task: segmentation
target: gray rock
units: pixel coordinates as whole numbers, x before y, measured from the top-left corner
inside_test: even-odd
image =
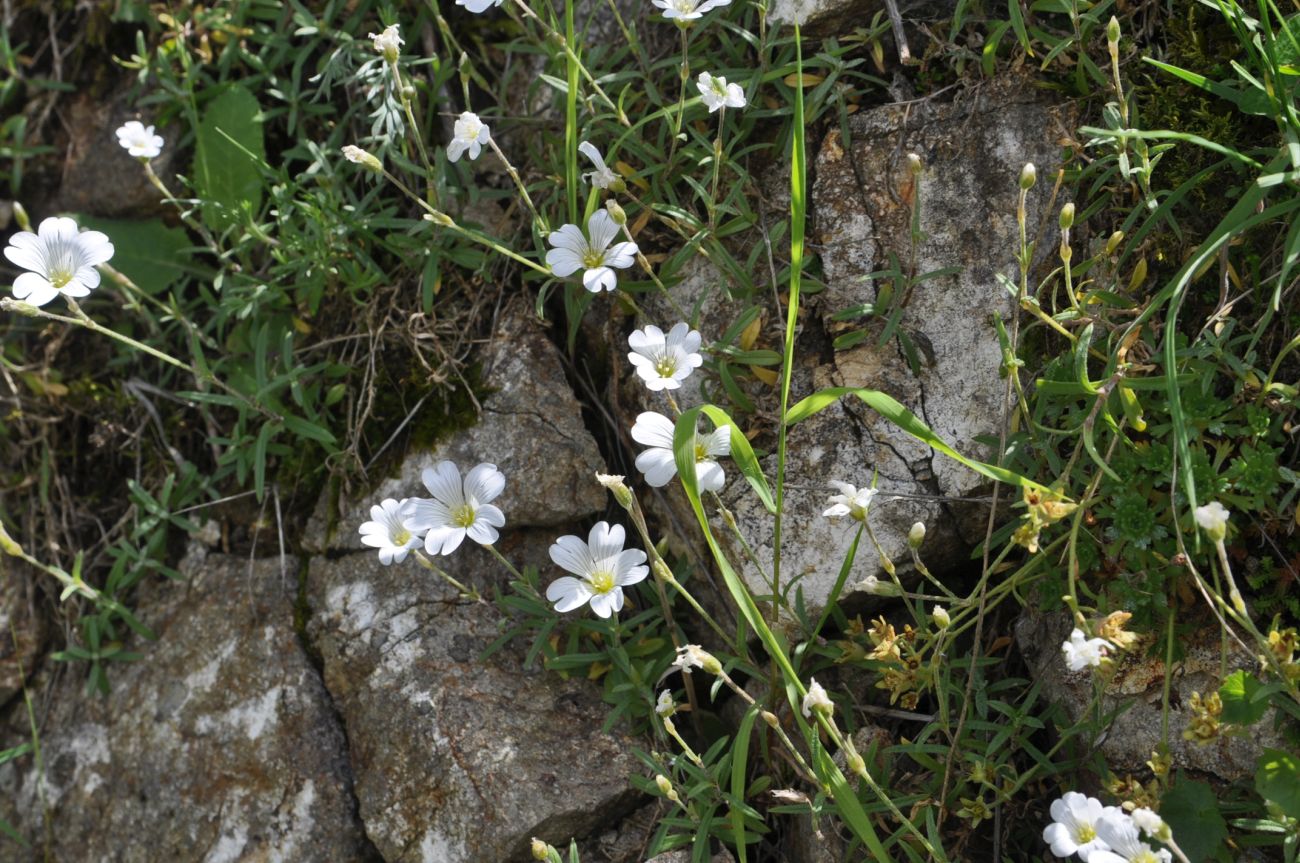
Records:
[[[802,31],[809,36],[845,35],[868,22],[878,13],[887,9],[884,0],[775,0],[769,18],[777,24],[793,24],[796,19],[803,20]],[[957,0],[897,0],[896,6],[905,24],[920,20],[931,22],[950,17]]]
[[[132,110],[125,100],[126,91],[104,100],[86,93],[78,95],[68,103],[65,127],[70,130],[57,204],[59,210],[109,218],[143,218],[165,214],[169,209],[162,201],[162,194],[148,181],[144,168],[119,145],[114,131],[129,120],[139,120],[146,125],[155,125],[153,120]],[[153,162],[154,169],[177,195],[183,192],[170,178],[177,150],[179,127],[155,129],[167,141],[162,152]]]
[[[45,634],[44,619],[35,606],[35,594],[32,568],[11,557],[0,555],[0,707],[22,690],[23,685],[36,668]]]
[[[431,452],[409,452],[395,477],[383,481],[373,493],[356,502],[341,500],[336,511],[349,516],[339,519],[332,537],[324,537],[328,511],[323,500],[302,540],[305,549],[315,552],[330,550],[363,550],[356,528],[369,517],[369,507],[384,499],[429,495],[420,478],[423,470],[446,458],[456,462],[463,474],[480,462],[494,463],[506,475],[506,489],[496,503],[505,512],[508,528],[565,525],[605,510],[607,493],[595,482],[594,475],[604,470],[604,462],[590,433],[584,426],[579,406],[564,376],[560,355],[530,311],[520,305],[505,313],[480,358],[487,395],[481,399],[483,412],[479,423],[438,443]]]
[[[1000,351],[991,313],[1011,314],[1013,300],[994,278],[998,271],[1014,274],[1018,240],[1015,212],[1018,174],[1025,161],[1035,161],[1041,181],[1030,197],[1030,219],[1037,225],[1060,157],[1054,140],[1072,125],[1069,109],[1048,104],[1020,79],[1008,79],[970,91],[956,102],[886,106],[851,119],[852,146],[846,150],[835,130],[820,147],[810,199],[826,287],[801,309],[791,403],[827,386],[865,387],[882,391],[900,402],[964,456],[987,460],[991,453],[975,438],[998,433],[1005,382],[999,375]],[[879,474],[870,522],[884,552],[900,567],[911,564],[906,535],[916,520],[929,528],[921,554],[932,572],[964,563],[969,546],[982,537],[987,517],[987,480],[926,446],[851,397],[794,426],[788,438],[786,530],[782,539],[782,589],[795,580],[812,612],[824,607],[857,524],[823,518],[832,478],[864,488]],[[875,300],[875,285],[864,277],[888,266],[890,252],[909,260],[908,151],[924,159],[922,228],[927,236],[918,254],[918,273],[957,265],[960,274],[919,284],[906,307],[901,326],[929,348],[918,376],[914,375],[894,338],[879,346],[880,324],[868,325],[869,340],[849,350],[831,351],[830,340],[846,326],[831,319],[835,312]],[[740,545],[721,523],[714,527],[731,560],[756,592],[771,592],[762,571],[770,571],[773,549],[773,520],[731,465],[722,498],[741,526],[762,567],[748,565]],[[700,327],[707,344],[745,308],[724,298],[717,274],[698,264],[673,291],[680,305],[700,308]],[[847,589],[881,570],[877,553],[864,537]],[[637,410],[665,408],[637,385],[626,384],[629,426]],[[763,429],[777,397],[772,388],[753,390],[761,414],[742,422]],[[780,350],[779,316],[769,309],[759,347]],[[694,525],[694,517],[671,491],[665,497],[679,524]],[[772,452],[761,462],[769,478],[776,476],[775,440],[770,434],[755,440]],[[677,399],[684,407],[699,403],[700,383],[694,375]],[[677,319],[658,299],[643,304],[657,324]]]
[[[307,861],[375,859],[357,817],[346,760],[345,740],[326,692],[294,632],[292,594],[282,591],[275,561],[255,562],[211,556],[190,583],[155,586],[163,602],[144,605],[140,615],[161,634],[137,662],[112,664],[111,692],[105,697],[84,695],[84,666],[62,667],[43,717],[42,747],[46,769],[42,789],[30,758],[0,767],[0,813],[32,841],[31,859],[43,858],[42,799],[49,808],[52,860],[72,861],[250,860]],[[27,716],[20,710],[9,722],[20,729]]]
[[[1230,782],[1252,776],[1263,748],[1290,748],[1281,734],[1273,729],[1274,713],[1271,709],[1260,722],[1243,732],[1225,734],[1205,745],[1183,739],[1182,733],[1188,726],[1192,692],[1207,695],[1221,687],[1221,646],[1218,626],[1198,628],[1181,646],[1185,656],[1173,671],[1170,702],[1169,729],[1170,754],[1175,765]],[[1117,656],[1115,674],[1106,684],[1100,709],[1104,715],[1128,704],[1101,737],[1100,750],[1110,768],[1118,774],[1148,772],[1146,764],[1162,740],[1162,698],[1166,664],[1160,659],[1142,657],[1141,650]],[[1064,661],[1061,648],[1074,625],[1067,613],[1043,614],[1027,609],[1014,625],[1015,637],[1035,680],[1041,683],[1045,699],[1064,708],[1072,721],[1079,721],[1089,709],[1094,695],[1093,671],[1070,672]],[[1257,670],[1256,660],[1230,640],[1225,672]]]
[[[693,857],[690,849],[681,849],[662,853],[649,859],[645,863],[691,863]],[[734,856],[724,847],[710,858],[710,863],[734,863]]]
[[[483,662],[479,657],[498,635],[501,615],[494,607],[457,598],[457,591],[413,562],[384,568],[370,553],[312,562],[309,573],[310,635],[323,660],[326,681],[347,726],[360,809],[368,834],[388,862],[456,863],[527,858],[530,838],[536,836],[559,846],[615,823],[639,801],[626,777],[640,768],[632,753],[635,742],[622,735],[599,730],[607,714],[594,686],[584,679],[566,679],[522,666],[526,645],[514,642]],[[459,580],[482,589],[505,581],[503,569],[483,550],[469,542],[451,557],[438,559]],[[543,563],[555,531],[503,534],[501,550],[518,565]]]

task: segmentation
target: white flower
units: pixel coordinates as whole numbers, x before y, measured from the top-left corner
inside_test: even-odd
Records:
[[[390,498],[370,508],[372,520],[360,525],[361,543],[377,548],[381,564],[402,563],[410,550],[421,545],[424,541],[421,532],[412,529],[409,524],[414,514],[414,499],[404,499],[400,502]]]
[[[636,458],[635,465],[645,476],[646,482],[653,487],[661,487],[667,484],[677,472],[673,449],[674,423],[665,416],[654,412],[642,412],[630,432],[634,440],[649,447]],[[730,454],[730,426],[725,425],[702,437],[696,434],[695,450],[697,483],[701,491],[721,491],[725,482],[725,475],[716,458]]]
[[[1213,541],[1217,542],[1225,539],[1230,512],[1220,503],[1215,501],[1195,509],[1194,514],[1196,522]]]
[[[1084,859],[1089,863],[1169,863],[1172,859],[1171,853],[1165,849],[1154,850],[1147,843],[1141,842],[1137,826],[1132,818],[1116,807],[1108,807],[1096,825],[1097,837],[1106,844],[1103,848],[1091,851]]]
[[[625,532],[622,526],[601,521],[591,528],[587,542],[574,535],[561,536],[549,549],[550,557],[557,565],[579,577],[564,576],[551,583],[546,592],[547,599],[555,604],[555,610],[562,613],[574,610],[589,602],[595,615],[606,618],[622,609],[624,600],[622,588],[642,581],[650,570],[643,564],[647,555],[639,549],[624,550]]]
[[[1168,826],[1158,814],[1149,808],[1145,807],[1140,807],[1133,810],[1131,817],[1134,823],[1138,828],[1149,836],[1163,841],[1168,831]]]
[[[454,163],[467,151],[471,160],[477,159],[483,146],[490,140],[490,130],[474,112],[463,112],[454,124],[453,137],[447,146],[447,158]]]
[[[871,502],[878,492],[876,488],[864,488],[860,490],[850,484],[832,479],[829,483],[841,493],[831,496],[828,501],[833,505],[823,512],[823,516],[833,518],[849,516],[858,521],[865,523],[869,506]]]
[[[690,329],[686,323],[680,322],[672,327],[666,336],[658,326],[649,325],[643,329],[634,331],[629,337],[629,345],[633,350],[627,356],[650,391],[680,388],[681,382],[703,363],[703,358],[698,352],[702,339],[698,332]]]
[[[426,532],[425,547],[427,553],[449,555],[458,548],[466,536],[483,545],[493,545],[499,536],[496,528],[504,526],[505,518],[501,510],[490,503],[503,492],[506,478],[493,464],[483,463],[471,469],[462,484],[460,469],[453,463],[445,460],[422,472],[422,480],[433,499],[413,498],[411,517],[406,521],[409,528]]]
[[[633,264],[638,248],[634,242],[622,242],[609,246],[619,231],[619,227],[606,210],[601,209],[594,212],[587,224],[589,240],[575,224],[567,224],[550,234],[547,239],[554,247],[547,252],[546,259],[556,276],[567,277],[580,269],[584,270],[583,283],[587,290],[597,293],[603,290],[614,291],[618,280],[612,268],[627,268]]]
[[[371,33],[367,35],[372,39],[375,50],[382,55],[390,62],[395,62],[400,53],[400,49],[404,42],[400,35],[398,23],[387,26],[380,34]]]
[[[701,3],[697,0],[652,0],[653,5],[663,10],[664,19],[687,21],[698,19],[706,12],[719,7],[730,5],[731,0],[705,0]]]
[[[802,713],[808,719],[814,711],[828,716],[834,712],[834,706],[824,688],[811,678],[810,685],[802,703]]]
[[[471,12],[477,14],[481,13],[492,7],[501,5],[502,0],[456,0],[456,4],[465,8]]]
[[[711,113],[723,108],[742,108],[747,104],[743,90],[739,84],[729,84],[724,76],[713,76],[706,72],[701,72],[697,80],[697,87],[705,104]]]
[[[689,672],[691,668],[699,668],[710,674],[717,674],[721,669],[721,664],[713,655],[703,649],[700,645],[688,644],[677,649],[677,656],[672,665],[684,672]]]
[[[1097,825],[1106,811],[1098,799],[1084,796],[1080,792],[1069,791],[1050,805],[1050,812],[1054,822],[1043,830],[1043,841],[1049,844],[1051,852],[1058,857],[1067,857],[1076,853],[1086,861],[1091,853],[1110,847],[1097,835]]]
[[[100,274],[94,267],[108,261],[114,255],[114,248],[106,235],[98,231],[79,232],[76,222],[67,217],[50,217],[41,222],[36,233],[22,231],[12,236],[3,253],[13,263],[29,272],[22,273],[13,283],[14,297],[36,306],[43,306],[60,293],[70,297],[85,297],[100,284]]]
[[[655,712],[662,717],[671,716],[675,711],[675,704],[670,690],[664,690],[660,692],[655,708]]]
[[[599,150],[591,143],[584,141],[579,144],[578,150],[590,159],[595,167],[594,171],[582,175],[584,181],[591,183],[597,189],[606,190],[619,181],[620,177],[610,168],[606,164]]]
[[[1099,667],[1111,644],[1106,640],[1101,638],[1087,638],[1082,630],[1075,628],[1070,635],[1070,640],[1061,644],[1069,670],[1079,671],[1087,667]]]
[[[160,136],[155,134],[155,126],[144,127],[140,121],[129,121],[115,131],[119,144],[128,151],[129,155],[136,158],[151,159],[159,155],[164,144],[164,139]]]

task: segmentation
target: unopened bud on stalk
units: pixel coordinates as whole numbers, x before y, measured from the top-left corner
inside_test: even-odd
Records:
[[[21,547],[7,532],[2,522],[0,522],[0,551],[9,556],[22,557],[24,553]]]
[[[531,841],[531,854],[534,860],[541,861],[545,861],[549,859],[550,853],[550,847],[543,841],[534,837]]]
[[[897,596],[900,592],[899,588],[891,581],[883,581],[874,575],[869,576],[859,583],[858,588],[870,594],[880,596]]]
[[[851,772],[859,776],[867,777],[867,771],[864,759],[856,750],[850,741],[846,740],[845,750],[846,764]]]
[[[656,785],[662,795],[673,802],[678,803],[680,799],[671,782],[666,776],[660,774],[655,777]]]
[[[951,625],[951,621],[949,613],[942,606],[936,605],[933,610],[931,615],[931,619],[939,629],[946,629]]]
[[[417,93],[416,88],[410,84],[404,84],[401,89],[401,95],[406,100],[414,99]]]
[[[342,148],[342,153],[347,160],[353,163],[359,164],[372,171],[379,173],[383,171],[383,166],[381,161],[376,157],[365,150],[353,145],[347,145]]]
[[[31,317],[37,317],[40,313],[38,307],[33,304],[9,298],[0,299],[0,309]]]
[[[453,227],[455,224],[453,219],[446,214],[440,211],[436,211],[432,213],[426,213],[423,217],[424,219],[445,227]]]
[[[1022,169],[1019,179],[1019,186],[1021,190],[1028,191],[1036,184],[1036,169],[1033,163],[1026,163]]]
[[[1113,49],[1117,47],[1121,36],[1121,31],[1120,24],[1116,16],[1112,16],[1107,25],[1106,32],[1108,44]]]
[[[18,201],[12,201],[13,214],[16,222],[21,230],[30,231],[31,227],[30,219],[24,207]]]
[[[625,509],[630,509],[632,504],[632,493],[623,481],[624,477],[620,475],[609,475],[597,473],[596,478],[598,482],[612,494],[617,502]]]
[[[764,710],[760,715],[764,722],[770,727],[776,729],[779,725],[779,718],[774,713]]]
[[[1064,204],[1061,210],[1059,221],[1059,226],[1062,231],[1068,231],[1073,225],[1075,214],[1075,206],[1073,202]]]
[[[919,177],[923,171],[923,164],[920,156],[914,153],[909,153],[906,157],[911,174],[915,177]]]
[[[910,548],[916,551],[922,544],[926,534],[926,528],[923,522],[918,521],[912,525],[907,536],[907,541]]]
[[[608,199],[605,204],[605,208],[613,220],[617,225],[622,226],[626,224],[627,218],[626,214],[622,207],[613,199]]]

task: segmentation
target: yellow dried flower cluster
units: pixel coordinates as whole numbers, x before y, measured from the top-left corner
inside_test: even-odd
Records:
[[[1190,708],[1191,714],[1187,728],[1183,733],[1183,738],[1204,746],[1217,738],[1221,732],[1221,724],[1219,718],[1222,712],[1222,702],[1217,692],[1212,692],[1205,696],[1193,691]]]
[[[1071,514],[1077,509],[1077,503],[1066,500],[1063,493],[1059,490],[1046,491],[1036,488],[1024,487],[1023,492],[1023,502],[1027,509],[1025,520],[1013,534],[1012,541],[1034,554],[1039,550],[1039,540],[1042,529],[1053,524]]]

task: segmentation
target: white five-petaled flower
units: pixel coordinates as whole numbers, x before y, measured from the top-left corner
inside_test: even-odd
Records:
[[[141,122],[132,120],[127,122],[115,131],[120,146],[127,150],[130,156],[143,159],[152,159],[159,155],[164,144],[164,139],[155,133],[155,127],[151,125],[146,127]]]
[[[701,72],[697,79],[697,87],[704,103],[712,113],[722,108],[742,108],[747,104],[743,89],[739,84],[728,83],[725,77],[712,75],[707,72]]]
[[[100,282],[100,275],[95,266],[107,262],[114,255],[114,247],[104,233],[97,231],[80,232],[75,221],[65,217],[49,217],[40,222],[36,233],[21,231],[13,236],[3,252],[12,263],[30,272],[21,273],[12,285],[15,298],[37,306],[45,305],[60,293],[75,298],[87,296]]]
[[[400,35],[400,28],[398,24],[391,24],[378,34],[373,33],[367,34],[372,40],[375,50],[382,55],[390,62],[396,61],[400,53],[400,49],[404,42]]]
[[[655,708],[655,712],[662,717],[671,716],[675,711],[676,706],[670,690],[663,690],[659,694]]]
[[[470,160],[478,159],[482,147],[490,141],[490,130],[488,125],[484,124],[476,114],[471,112],[463,112],[455,122],[452,139],[447,146],[447,158],[454,163],[468,150]]]
[[[547,252],[546,259],[555,275],[564,278],[582,269],[584,287],[595,294],[603,290],[614,291],[618,282],[613,268],[627,268],[633,264],[638,248],[636,243],[628,241],[610,245],[619,232],[619,226],[605,209],[594,211],[588,222],[586,237],[577,225],[567,224],[550,234],[546,239],[554,247]]]
[[[686,21],[698,19],[706,12],[719,7],[730,5],[731,0],[705,0],[701,2],[697,0],[652,0],[653,5],[661,9],[664,19]]]
[[[1111,646],[1107,640],[1099,637],[1087,638],[1082,630],[1075,628],[1071,633],[1069,641],[1063,643],[1062,647],[1067,665],[1071,671],[1079,671],[1087,667],[1098,667]]]
[[[802,702],[802,714],[809,719],[814,711],[829,716],[834,712],[834,706],[827,693],[823,687],[812,678],[807,692]]]
[[[423,535],[409,526],[414,511],[412,499],[395,500],[390,498],[371,508],[371,521],[363,523],[359,529],[362,543],[378,549],[381,564],[386,565],[403,562],[410,550],[423,544]]]
[[[718,674],[721,670],[721,663],[711,654],[699,645],[693,644],[688,644],[677,648],[677,656],[672,665],[682,671],[689,672],[691,668],[699,668],[710,674]]]
[[[650,569],[644,565],[646,554],[638,549],[624,549],[625,529],[621,526],[602,521],[592,527],[587,542],[574,535],[561,536],[549,549],[550,558],[559,566],[578,577],[564,576],[551,583],[546,590],[546,598],[555,604],[555,610],[562,613],[574,610],[589,602],[594,613],[604,619],[622,609],[624,600],[622,588],[643,581]]]
[[[832,505],[824,511],[823,516],[834,518],[849,516],[855,520],[865,523],[869,507],[878,490],[874,488],[857,489],[854,485],[832,479],[829,483],[841,493],[828,498]]]
[[[456,4],[465,8],[474,14],[479,14],[494,6],[499,6],[504,0],[456,0]]]
[[[630,432],[634,440],[649,447],[636,458],[635,465],[645,476],[646,482],[653,487],[661,487],[667,484],[677,472],[673,449],[674,423],[665,416],[654,412],[642,412]],[[708,435],[701,436],[696,432],[695,449],[697,487],[702,491],[720,491],[725,483],[725,473],[716,458],[730,454],[731,427],[724,424]]]
[[[1043,841],[1049,844],[1051,852],[1058,857],[1067,857],[1076,853],[1086,861],[1092,852],[1108,848],[1107,844],[1098,837],[1096,828],[1105,811],[1100,801],[1071,790],[1050,805],[1050,812],[1054,822],[1043,830]]]
[[[427,553],[449,555],[458,548],[466,536],[483,545],[493,545],[498,537],[497,528],[505,525],[504,513],[496,506],[490,503],[504,491],[505,477],[492,463],[482,463],[471,469],[462,482],[460,470],[453,462],[444,460],[422,472],[422,480],[433,499],[415,498],[412,503],[412,513],[406,524],[414,530],[426,531],[425,548]]]
[[[1216,501],[1196,508],[1194,514],[1197,525],[1215,542],[1223,540],[1226,536],[1227,528],[1230,512],[1220,503]]]
[[[1105,847],[1090,851],[1084,859],[1089,863],[1170,863],[1173,857],[1167,849],[1154,850],[1146,843],[1141,841],[1138,827],[1134,820],[1118,808],[1108,807],[1096,824],[1096,832],[1099,839],[1105,843]]]
[[[591,143],[584,141],[579,144],[578,150],[582,153],[593,163],[595,170],[582,175],[584,181],[591,183],[595,188],[603,190],[609,189],[620,180],[619,176],[606,164],[600,151]]]
[[[1134,809],[1131,815],[1134,824],[1143,832],[1149,836],[1163,841],[1169,833],[1168,826],[1158,814],[1149,808],[1145,807],[1139,807]]]
[[[659,327],[650,325],[641,330],[634,331],[629,337],[629,345],[633,350],[627,356],[650,391],[680,388],[681,382],[703,363],[703,358],[698,352],[701,342],[701,335],[683,322],[679,322],[665,335]]]

